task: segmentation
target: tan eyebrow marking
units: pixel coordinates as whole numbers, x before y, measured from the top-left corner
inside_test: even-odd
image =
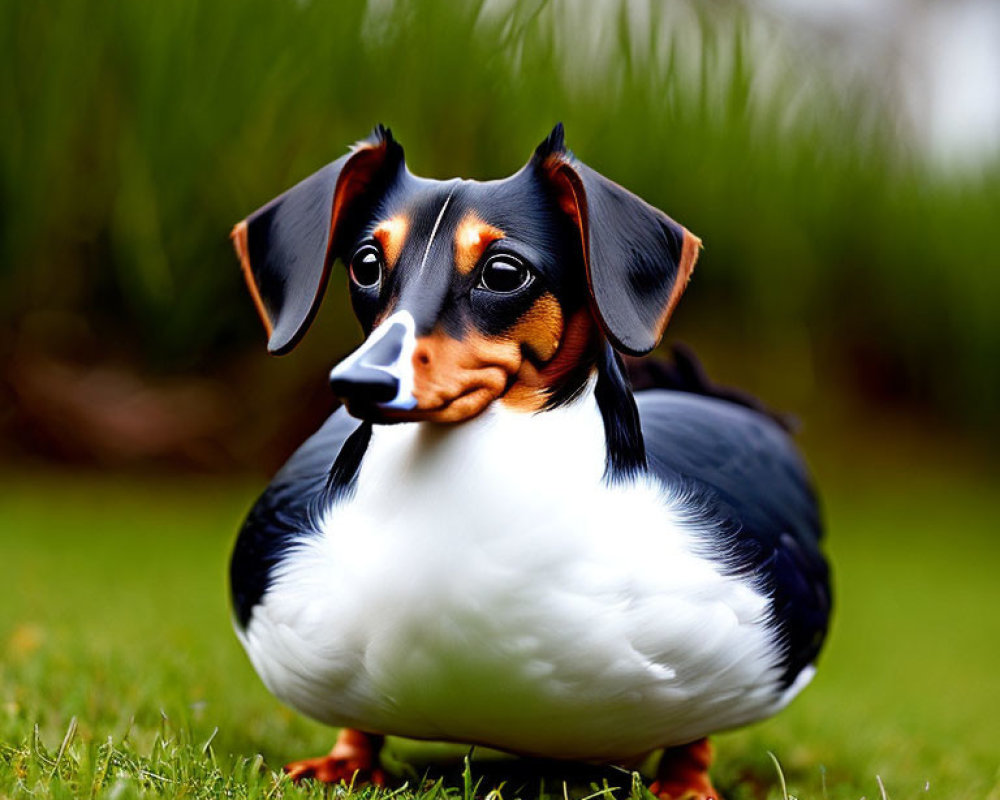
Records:
[[[409,221],[407,217],[399,215],[382,222],[375,228],[372,235],[379,242],[386,257],[386,265],[388,269],[392,269],[398,260],[404,244],[409,227]]]
[[[469,212],[461,221],[456,231],[455,238],[455,265],[458,272],[462,274],[469,274],[476,266],[487,246],[494,241],[504,238],[504,232],[480,219],[476,214]]]

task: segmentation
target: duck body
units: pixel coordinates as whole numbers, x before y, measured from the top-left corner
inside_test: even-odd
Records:
[[[819,549],[820,527],[809,478],[788,436],[768,417],[733,403],[678,391],[652,390],[635,394],[647,464],[633,474],[608,476],[606,426],[591,382],[570,403],[540,413],[523,413],[495,404],[459,426],[424,421],[370,426],[339,410],[296,452],[250,512],[233,553],[231,576],[237,633],[264,684],[282,701],[320,722],[381,734],[479,744],[523,755],[624,763],[660,747],[680,744],[769,716],[784,707],[811,678],[831,607],[827,568]]]

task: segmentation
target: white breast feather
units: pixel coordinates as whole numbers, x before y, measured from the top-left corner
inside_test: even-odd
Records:
[[[605,452],[602,422],[591,393],[568,407],[534,416],[495,408],[461,427],[413,424],[376,427],[352,499],[328,510],[317,532],[305,534],[284,559],[241,638],[265,684],[286,703],[324,722],[405,736],[473,742],[533,755],[598,759],[627,758],[767,716],[792,698],[778,692],[779,665],[765,597],[695,553],[696,532],[686,520],[684,500],[651,477],[613,488],[603,482]]]

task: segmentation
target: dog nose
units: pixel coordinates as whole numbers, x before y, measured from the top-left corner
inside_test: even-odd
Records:
[[[398,393],[399,387],[399,381],[387,372],[367,368],[360,365],[356,365],[335,376],[331,375],[330,384],[334,394],[345,400],[362,402],[367,404],[380,403],[386,403],[394,399]]]
[[[412,345],[411,327],[405,323],[409,320],[390,319],[376,330],[365,344],[331,371],[330,384],[334,393],[344,401],[367,405],[375,404],[404,408],[410,405],[412,378],[412,366],[409,362]]]

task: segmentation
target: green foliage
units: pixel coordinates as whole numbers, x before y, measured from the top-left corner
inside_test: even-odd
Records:
[[[327,752],[333,732],[284,708],[263,689],[230,629],[224,570],[234,531],[256,489],[201,480],[142,484],[129,480],[5,476],[0,497],[3,599],[0,622],[0,797],[327,797],[325,788],[292,786],[277,776],[281,763]],[[813,685],[788,709],[764,724],[717,737],[716,781],[729,800],[781,797],[780,781],[768,752],[777,753],[790,797],[838,800],[879,797],[878,777],[891,797],[916,797],[951,798],[986,797],[1000,789],[997,759],[1000,639],[995,571],[997,515],[984,478],[934,471],[919,473],[854,466],[848,473],[826,480],[837,603],[833,632]],[[460,750],[452,779],[426,785],[411,771],[408,788],[397,793],[332,794],[355,800],[468,800],[499,786],[503,798],[525,796],[518,781],[473,762],[471,775],[462,776]],[[948,497],[950,502],[916,508],[912,497]],[[625,774],[617,798],[627,797],[632,779]],[[561,784],[546,783],[554,800],[562,795]],[[397,756],[421,752],[395,744]],[[595,792],[584,779],[583,794]]]
[[[808,342],[806,359],[786,368],[851,372],[858,353],[901,374],[907,389],[959,417],[990,419],[1000,397],[1000,332],[992,305],[1000,290],[993,226],[1000,213],[1000,172],[995,166],[974,180],[947,179],[929,172],[897,136],[884,91],[845,84],[820,54],[800,51],[778,26],[726,4],[576,4],[554,0],[330,2],[283,0],[148,3],[89,0],[11,0],[0,11],[0,314],[37,337],[78,341],[85,330],[104,348],[124,350],[153,364],[180,366],[214,363],[260,338],[225,236],[233,222],[345,150],[380,120],[395,129],[416,172],[432,176],[500,177],[519,167],[557,119],[565,121],[570,144],[582,158],[669,212],[705,239],[706,251],[678,321],[678,330],[713,328],[723,318],[731,341],[755,337],[767,348],[790,337]]]

